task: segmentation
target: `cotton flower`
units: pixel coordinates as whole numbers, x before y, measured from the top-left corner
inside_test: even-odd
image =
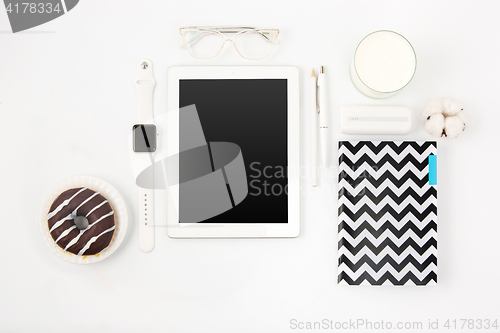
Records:
[[[442,114],[444,108],[442,100],[437,98],[432,98],[434,99],[429,100],[424,110],[423,115],[426,118],[428,118],[434,114]]]
[[[470,124],[470,117],[463,109],[460,104],[451,98],[439,99],[434,98],[434,99],[429,100],[422,114],[426,121],[425,128],[427,132],[436,137],[446,136],[444,137],[454,138],[458,137]]]
[[[445,116],[453,116],[463,110],[463,109],[460,104],[451,98],[446,98],[442,100],[443,110],[443,112]]]
[[[426,120],[425,128],[431,135],[436,137],[440,137],[442,136],[445,125],[445,118],[443,114],[434,114],[429,117],[427,121]]]
[[[462,120],[458,117],[454,116],[450,116],[445,118],[445,122],[444,129],[445,132],[447,137],[451,138],[455,138],[459,136],[463,131],[465,127],[465,125]]]
[[[464,111],[460,111],[456,116],[461,119],[465,126],[464,125],[464,129],[468,126],[469,126],[471,121],[470,118],[469,114]]]

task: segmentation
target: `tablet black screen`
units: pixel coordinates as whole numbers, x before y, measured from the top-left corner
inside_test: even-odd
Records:
[[[181,157],[179,161],[179,176],[181,180],[179,190],[179,223],[288,223],[287,175],[287,79],[180,79],[179,84],[179,125],[180,129],[179,142]],[[200,137],[199,128],[192,125],[193,104],[207,144],[192,144],[193,136]]]

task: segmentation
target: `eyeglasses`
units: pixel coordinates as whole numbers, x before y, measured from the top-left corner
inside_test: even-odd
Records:
[[[187,49],[194,58],[207,59],[218,56],[223,48],[226,42],[232,42],[236,50],[241,57],[248,59],[263,59],[270,55],[275,45],[278,41],[276,39],[279,33],[279,29],[258,29],[250,27],[187,27],[179,29],[183,39],[183,43],[181,47]]]

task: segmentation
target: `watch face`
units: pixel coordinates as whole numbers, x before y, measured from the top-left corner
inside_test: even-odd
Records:
[[[133,152],[155,152],[157,147],[156,143],[157,132],[155,124],[137,124],[133,126]]]

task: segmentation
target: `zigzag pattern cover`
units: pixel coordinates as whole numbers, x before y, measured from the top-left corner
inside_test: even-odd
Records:
[[[339,147],[338,246],[339,284],[356,285],[429,285],[437,283],[437,190],[436,185],[429,185],[429,155],[437,155],[437,142],[405,142],[339,141]]]

